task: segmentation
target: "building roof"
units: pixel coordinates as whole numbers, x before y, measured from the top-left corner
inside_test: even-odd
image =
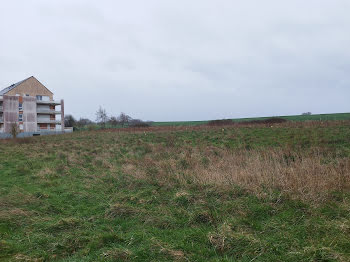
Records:
[[[23,80],[13,84],[8,87],[7,87],[0,91],[0,95],[4,95],[16,87],[21,84],[25,81],[34,76],[30,76],[32,77],[29,77]]]
[[[37,80],[38,81],[34,76],[31,76],[23,80],[13,84],[8,87],[5,88],[0,91],[0,96],[3,96],[4,95],[24,82],[31,78],[33,78]],[[52,93],[51,91],[44,86],[48,91]]]

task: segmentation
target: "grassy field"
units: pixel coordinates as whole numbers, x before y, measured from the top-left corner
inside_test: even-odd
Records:
[[[0,141],[0,261],[248,261],[350,261],[350,121],[328,121],[322,122],[291,122],[272,126],[210,127],[205,126],[185,127],[156,127],[141,129],[120,129],[100,131],[87,131],[57,136],[36,137],[25,139]]]
[[[305,115],[283,116],[278,116],[278,117],[291,121],[320,121],[341,120],[350,120],[350,113],[336,113],[334,114],[325,114]],[[153,121],[152,126],[193,126],[206,124],[210,121],[179,121],[177,122],[154,122]],[[263,120],[268,118],[270,117],[259,117],[255,118],[242,118],[232,119],[232,121],[236,122],[240,122],[256,120]]]

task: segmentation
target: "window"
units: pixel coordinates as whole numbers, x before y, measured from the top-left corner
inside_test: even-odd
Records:
[[[37,100],[42,101],[43,99],[44,98],[40,95],[38,95],[36,96]]]
[[[20,130],[21,130],[25,129],[23,128],[23,124],[20,124],[19,126]]]
[[[19,114],[19,122],[22,122],[23,120],[23,114]]]
[[[22,103],[19,103],[19,109],[20,111],[23,110],[23,106]]]
[[[31,95],[27,94],[26,94],[27,97]]]

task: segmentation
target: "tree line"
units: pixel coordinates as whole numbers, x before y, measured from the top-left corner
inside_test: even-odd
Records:
[[[100,106],[96,113],[96,119],[97,120],[93,121],[87,118],[80,118],[79,120],[75,119],[72,115],[65,115],[65,127],[72,127],[77,129],[93,127],[103,128],[101,129],[112,127],[110,128],[123,127],[149,127],[151,123],[150,121],[143,121],[139,119],[134,119],[130,116],[123,112],[116,116],[109,116],[104,108]]]

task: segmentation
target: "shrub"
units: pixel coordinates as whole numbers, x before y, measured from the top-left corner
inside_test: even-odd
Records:
[[[240,122],[242,123],[253,124],[276,124],[283,123],[287,122],[287,120],[282,118],[276,117],[272,117],[274,118],[270,118],[262,120],[256,120],[244,122]]]
[[[208,125],[211,126],[219,126],[232,125],[235,123],[230,119],[223,119],[221,120],[215,120],[209,121]]]
[[[89,131],[98,130],[99,128],[100,127],[95,124],[91,124],[93,125],[89,125],[88,128]]]
[[[283,123],[287,122],[287,120],[282,118],[277,117],[273,117],[271,118],[258,120],[244,121],[238,122],[234,122],[230,119],[215,120],[209,121],[208,125],[211,126],[219,126],[238,125],[246,125],[265,124],[276,124]]]
[[[129,127],[150,127],[150,124],[141,120],[137,119],[132,119],[129,123]]]

